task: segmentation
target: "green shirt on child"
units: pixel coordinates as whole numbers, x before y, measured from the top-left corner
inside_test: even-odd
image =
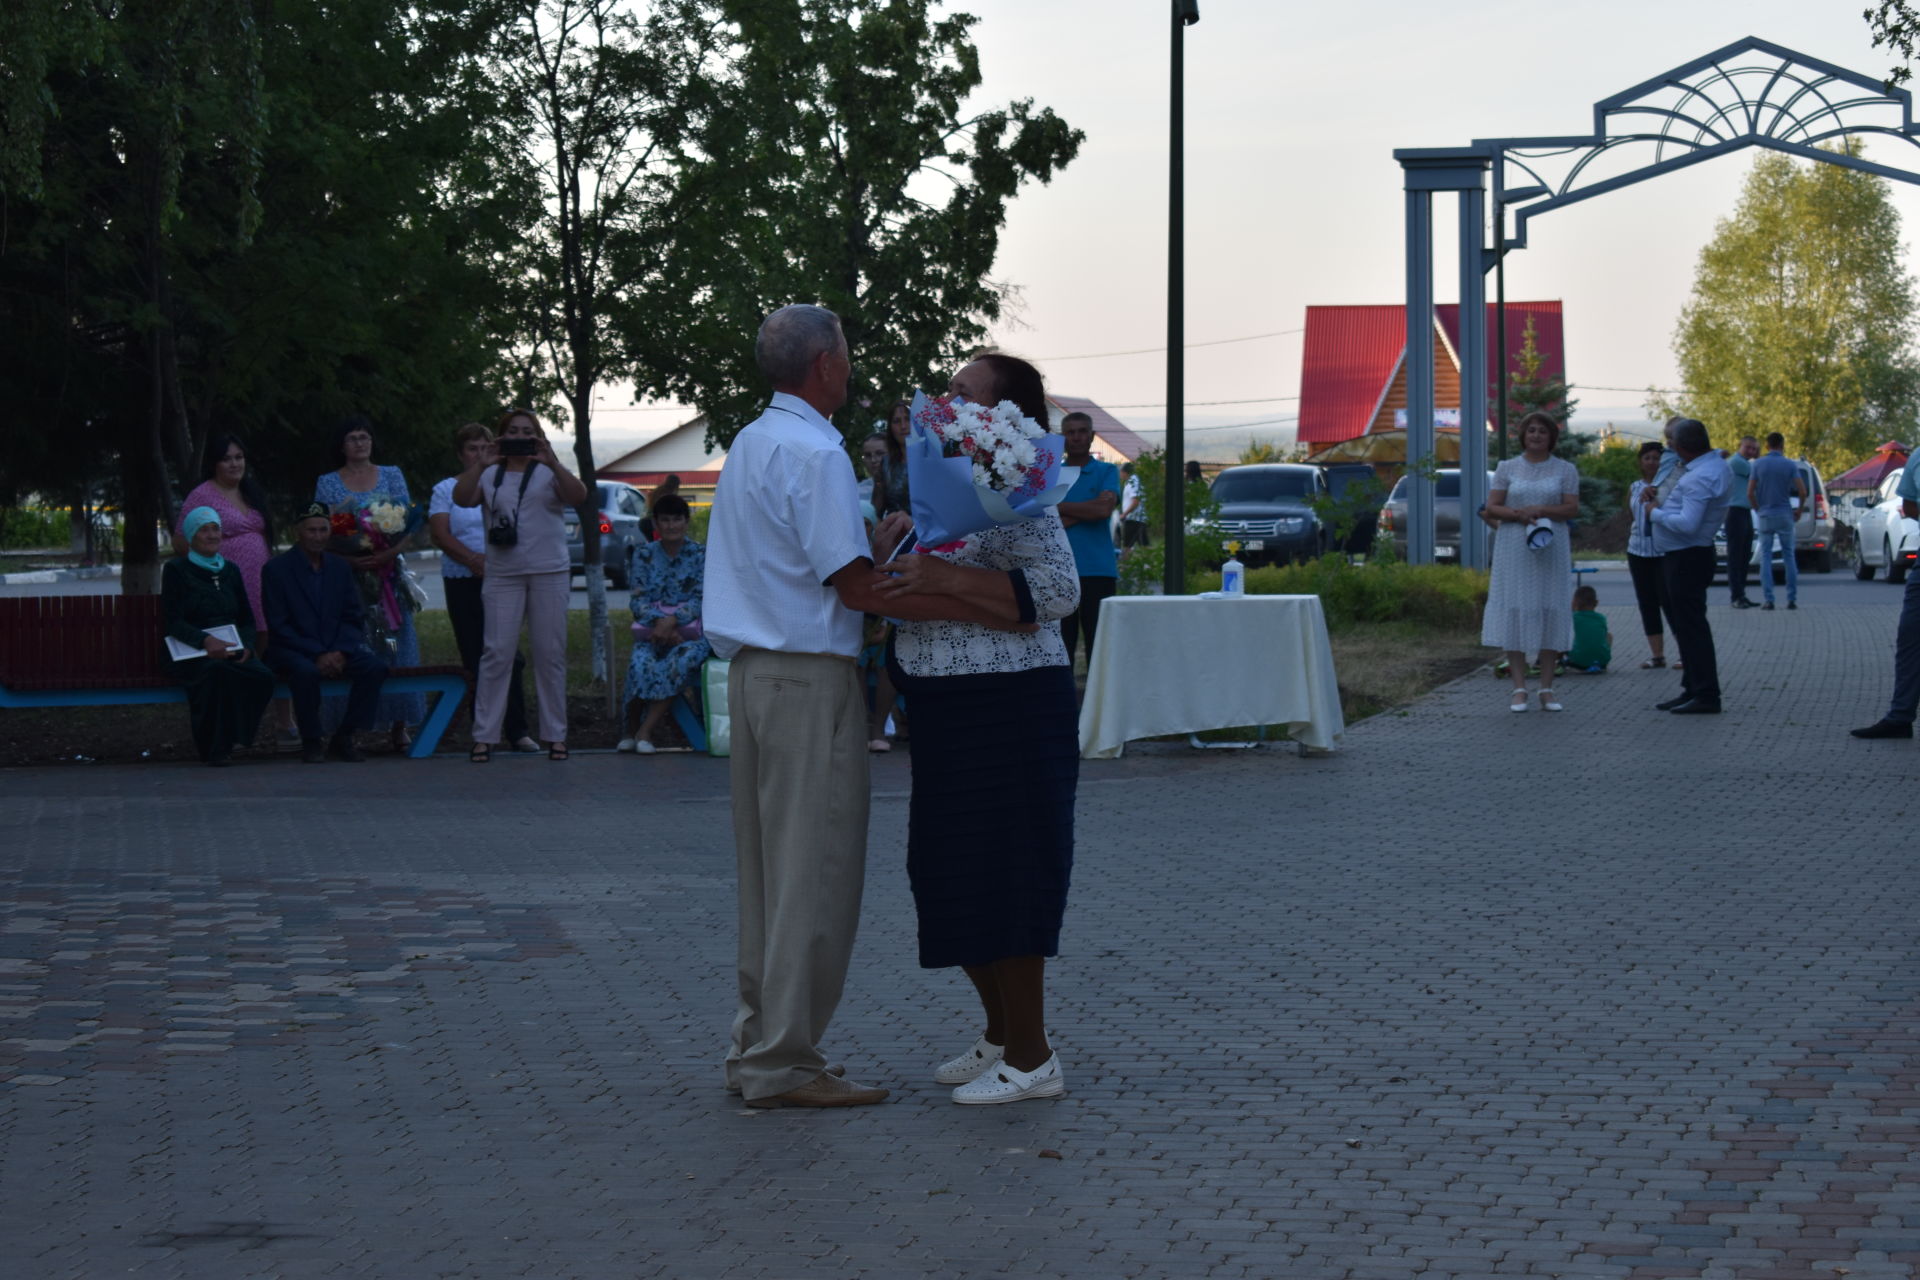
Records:
[[[1585,670],[1596,666],[1604,668],[1610,663],[1611,654],[1606,617],[1596,610],[1577,610],[1573,613],[1574,631],[1574,643],[1565,660],[1570,669]]]

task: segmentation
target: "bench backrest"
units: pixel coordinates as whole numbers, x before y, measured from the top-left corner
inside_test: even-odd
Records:
[[[170,664],[165,654],[163,613],[159,596],[86,595],[82,596],[0,598],[0,682],[16,687],[67,688],[139,686],[170,678]]]

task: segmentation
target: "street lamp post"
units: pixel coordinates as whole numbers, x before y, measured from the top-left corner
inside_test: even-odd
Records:
[[[1183,46],[1184,28],[1199,21],[1198,0],[1172,0],[1170,114],[1169,227],[1166,364],[1166,444],[1163,458],[1166,484],[1163,593],[1169,596],[1185,593],[1184,534],[1184,272],[1183,179],[1184,107]]]

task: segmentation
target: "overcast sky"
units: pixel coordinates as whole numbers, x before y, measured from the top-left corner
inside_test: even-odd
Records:
[[[1893,65],[1887,52],[1871,48],[1860,0],[1619,0],[1552,5],[1520,0],[1460,0],[1451,6],[1384,0],[1365,5],[1309,5],[1266,0],[1200,0],[1202,22],[1187,30],[1187,341],[1192,344],[1300,328],[1307,304],[1398,303],[1404,298],[1404,213],[1395,147],[1463,145],[1478,137],[1589,133],[1592,102],[1749,34],[1879,77]],[[995,275],[1021,289],[1019,320],[994,332],[1005,348],[1038,358],[1054,390],[1092,397],[1142,432],[1162,428],[1165,370],[1161,353],[1067,360],[1164,344],[1169,0],[971,0],[950,7],[977,15],[985,104],[1032,96],[1087,132],[1080,156],[1048,187],[1029,187],[1013,202]],[[1670,338],[1701,247],[1733,204],[1755,153],[1749,150],[1535,219],[1529,249],[1508,257],[1508,299],[1563,299],[1570,381],[1593,388],[1674,384]],[[1281,419],[1251,432],[1290,437],[1300,374],[1300,336],[1295,334],[1189,350],[1186,400],[1246,402],[1189,408],[1190,451],[1231,450],[1244,431],[1201,429]],[[1640,391],[1580,390],[1576,423],[1590,427],[1642,418]],[[1452,196],[1436,198],[1436,297],[1456,297]],[[672,413],[602,413],[609,442],[666,426]],[[1920,168],[1920,150],[1876,139],[1869,156]],[[1920,189],[1896,183],[1892,192],[1912,242]]]

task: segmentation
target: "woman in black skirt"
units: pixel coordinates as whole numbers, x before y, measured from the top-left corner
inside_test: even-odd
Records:
[[[1060,1064],[1046,1037],[1044,1009],[1044,962],[1057,951],[1071,869],[1078,748],[1074,683],[1056,620],[1077,607],[1079,587],[1074,559],[1058,514],[1050,507],[1041,518],[987,529],[940,553],[903,556],[884,567],[899,574],[882,592],[943,594],[1010,605],[1019,621],[1006,628],[970,622],[904,622],[897,627],[888,659],[893,682],[915,709],[907,866],[919,921],[920,964],[925,968],[962,967],[979,994],[986,1025],[973,1047],[936,1069],[937,1082],[954,1085],[958,1104],[993,1104],[1064,1093]],[[989,354],[966,366],[952,378],[951,391],[977,403],[1012,402],[1042,426],[1050,423],[1040,373],[1026,361]]]

